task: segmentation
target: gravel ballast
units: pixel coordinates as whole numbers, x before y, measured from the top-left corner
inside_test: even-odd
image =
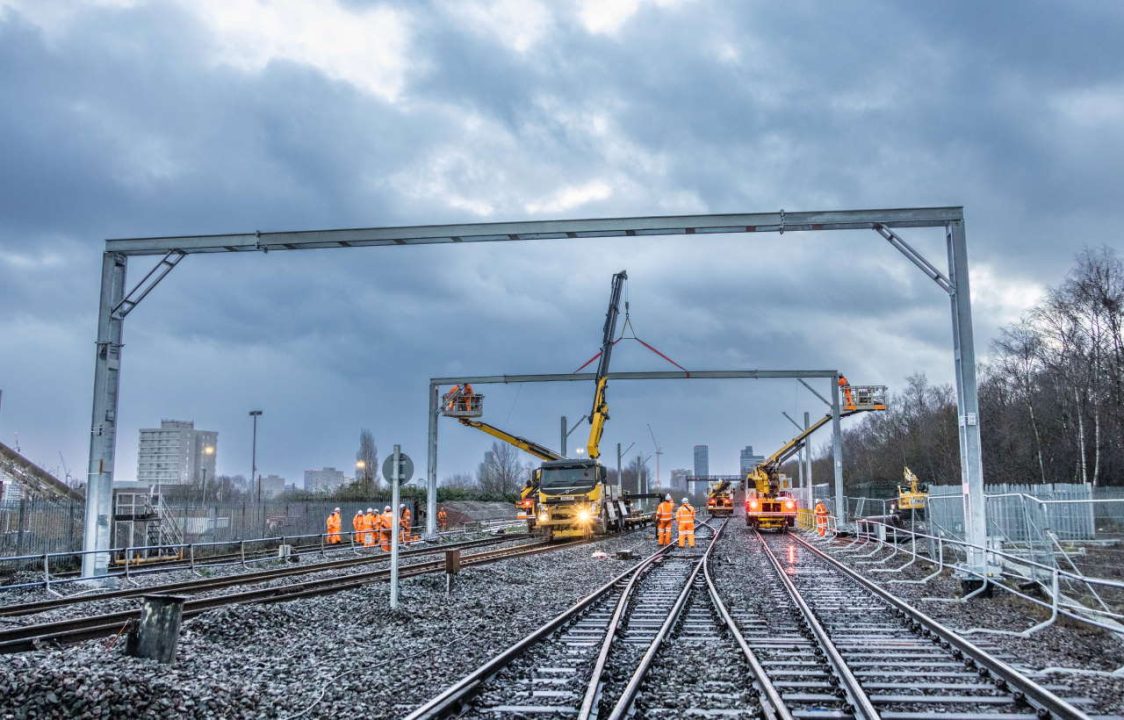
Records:
[[[0,718],[222,717],[245,718],[334,717],[344,712],[367,718],[400,717],[635,562],[615,559],[614,552],[639,546],[643,554],[656,550],[653,533],[643,532],[461,571],[452,597],[445,595],[445,579],[441,573],[403,580],[397,611],[388,610],[389,588],[384,581],[352,591],[285,603],[220,608],[184,622],[175,666],[168,667],[123,655],[124,642],[93,641],[66,648],[0,657]]]

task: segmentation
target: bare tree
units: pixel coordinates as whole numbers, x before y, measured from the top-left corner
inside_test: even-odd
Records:
[[[369,429],[363,428],[360,433],[359,446],[356,456],[356,473],[357,479],[362,481],[361,486],[370,494],[378,491],[378,451],[372,434]]]
[[[490,494],[506,496],[516,493],[528,475],[529,467],[523,464],[516,449],[505,443],[493,442],[491,448],[485,454],[484,460],[478,467],[478,482],[482,491]]]
[[[453,475],[445,477],[442,482],[442,486],[450,489],[471,490],[479,489],[477,479],[470,474],[466,473],[457,473]]]

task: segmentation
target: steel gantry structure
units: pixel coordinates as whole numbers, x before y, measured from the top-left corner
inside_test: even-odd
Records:
[[[691,370],[687,371],[632,371],[610,372],[606,376],[611,380],[739,380],[796,379],[803,382],[807,379],[829,379],[834,402],[830,403],[832,418],[834,485],[837,507],[843,507],[842,442],[840,419],[839,382],[840,373],[836,370]],[[436,531],[437,460],[438,450],[438,420],[441,413],[441,387],[472,385],[572,382],[590,382],[596,379],[595,373],[565,373],[561,374],[534,374],[444,377],[430,379],[428,395],[427,486],[427,519],[426,534],[432,536]]]
[[[96,344],[95,369],[82,573],[87,579],[106,573],[110,543],[110,520],[124,319],[187,255],[205,253],[260,252],[315,249],[591,238],[858,230],[873,230],[904,255],[947,294],[951,303],[954,369],[957,392],[962,482],[964,486],[966,539],[975,548],[969,552],[966,571],[980,577],[987,573],[984,550],[987,538],[984,504],[976,372],[963,207],[903,208],[899,209],[748,213],[483,223],[275,232],[257,232],[107,240],[104,252]],[[908,228],[944,228],[948,265],[944,272],[918,252],[896,231]],[[127,290],[126,271],[130,256],[163,256],[133,288]]]

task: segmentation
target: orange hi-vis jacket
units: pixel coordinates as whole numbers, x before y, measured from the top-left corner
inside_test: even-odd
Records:
[[[676,516],[679,532],[694,532],[695,520],[696,510],[689,504],[682,504],[676,512]]]
[[[376,517],[376,527],[380,529],[383,536],[389,540],[394,523],[394,518],[392,512],[384,511],[381,515]]]
[[[404,508],[401,513],[400,526],[405,530],[409,530],[412,525],[412,515],[409,508]]]
[[[662,525],[671,523],[675,512],[673,502],[669,500],[665,500],[660,503],[657,508],[656,519],[658,523]]]
[[[438,511],[437,517],[438,525],[442,528],[446,528],[448,519],[447,512],[443,509]]]
[[[365,519],[365,536],[364,545],[372,545],[376,542],[375,533],[379,527],[379,516],[375,513],[366,513],[364,517]]]
[[[353,541],[358,544],[361,544],[363,540],[362,534],[365,529],[365,525],[366,523],[364,515],[359,511],[352,519],[353,530],[355,531],[355,535],[353,537]]]
[[[336,512],[331,512],[327,518],[326,523],[326,531],[328,535],[327,539],[329,543],[337,543],[340,541],[341,519],[340,514]]]

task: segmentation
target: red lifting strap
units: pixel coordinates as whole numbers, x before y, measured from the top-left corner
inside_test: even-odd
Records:
[[[690,377],[690,372],[685,368],[651,345],[637,337],[634,336],[630,338],[619,338],[613,341],[614,346],[623,339],[634,339],[646,348],[671,364],[683,371],[687,377]],[[574,371],[575,374],[581,371],[595,361],[599,359],[602,353],[599,351],[582,365]]]

